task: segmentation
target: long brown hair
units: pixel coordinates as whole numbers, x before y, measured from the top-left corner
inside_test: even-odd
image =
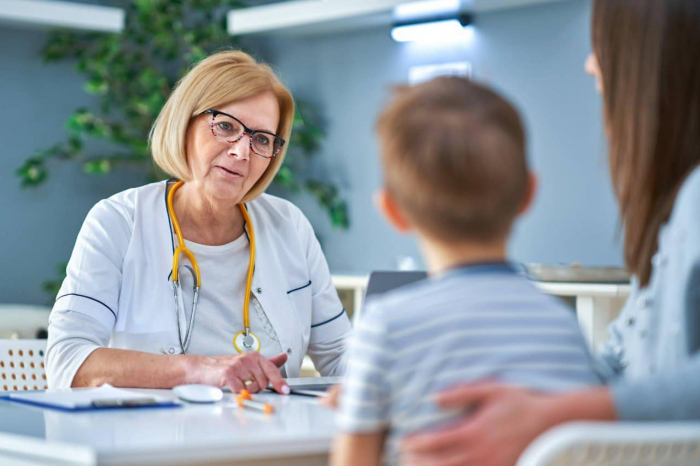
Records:
[[[700,162],[700,0],[595,0],[593,9],[592,40],[602,77],[605,122],[610,142],[609,161],[613,187],[619,204],[624,233],[624,254],[627,267],[639,280],[641,287],[648,284],[652,270],[651,259],[658,249],[657,239],[660,228],[669,219],[677,193],[685,178]]]

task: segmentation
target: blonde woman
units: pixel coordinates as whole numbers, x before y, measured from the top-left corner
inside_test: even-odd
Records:
[[[239,50],[216,53],[198,64],[179,82],[153,126],[150,142],[155,163],[173,179],[124,191],[98,203],[88,215],[78,236],[63,285],[51,313],[46,361],[50,388],[92,386],[104,383],[125,387],[168,388],[183,384],[198,383],[257,391],[272,385],[280,393],[290,392],[282,377],[298,377],[303,356],[308,353],[322,375],[339,375],[344,371],[343,354],[350,324],[333,286],[326,260],[309,222],[292,203],[263,193],[282,164],[293,121],[294,105],[291,94],[270,69]]]

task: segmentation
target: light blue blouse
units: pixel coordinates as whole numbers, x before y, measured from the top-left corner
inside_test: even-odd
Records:
[[[603,346],[601,356],[601,374],[608,379],[620,420],[667,420],[700,419],[700,166],[686,178],[677,196],[671,216],[659,233],[659,250],[652,260],[653,269],[648,287],[640,288],[637,281],[633,278],[631,294],[619,317],[609,326],[610,340]]]

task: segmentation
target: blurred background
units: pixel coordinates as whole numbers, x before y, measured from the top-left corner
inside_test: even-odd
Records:
[[[286,165],[270,191],[295,202],[313,222],[333,274],[363,277],[372,270],[423,267],[413,238],[393,232],[374,209],[373,194],[382,181],[374,129],[375,118],[394,86],[412,83],[441,73],[467,75],[489,84],[512,100],[523,114],[528,131],[530,164],[541,180],[535,206],[518,224],[510,247],[514,260],[525,262],[620,266],[621,260],[617,214],[607,172],[600,97],[582,67],[591,47],[589,38],[590,0],[498,0],[406,2],[392,0],[247,2],[243,1],[171,0],[98,1],[0,0],[0,138],[3,153],[0,174],[0,258],[0,303],[45,305],[53,300],[81,224],[90,208],[99,200],[162,177],[149,162],[145,136],[176,79],[194,62],[221,47],[239,47],[274,65],[299,102],[299,113]],[[410,28],[437,19],[449,22],[435,29]]]

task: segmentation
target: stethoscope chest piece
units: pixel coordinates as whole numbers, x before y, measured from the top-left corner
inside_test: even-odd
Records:
[[[260,341],[258,337],[251,332],[245,330],[240,332],[235,335],[233,340],[233,344],[236,350],[241,353],[259,352],[261,347]]]

